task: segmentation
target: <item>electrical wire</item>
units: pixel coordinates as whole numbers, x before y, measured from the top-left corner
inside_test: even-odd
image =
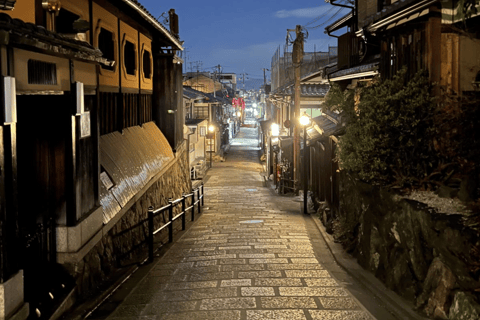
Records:
[[[310,25],[316,22],[324,17],[329,14],[330,14],[330,12],[334,9],[336,8],[334,6],[330,6],[330,7],[327,11],[320,15],[315,18],[306,24],[304,25],[306,26]]]
[[[345,9],[346,8],[340,7],[330,18],[320,24],[313,27],[309,27],[306,29],[311,30],[316,29],[323,26],[329,22],[338,15],[341,11]]]

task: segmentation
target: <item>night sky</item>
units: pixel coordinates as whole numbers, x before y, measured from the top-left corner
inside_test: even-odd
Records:
[[[247,72],[246,79],[260,79],[263,84],[263,68],[270,69],[272,57],[279,45],[283,50],[288,29],[295,29],[296,25],[307,26],[309,35],[305,47],[305,51],[328,51],[328,45],[337,46],[337,39],[324,34],[324,27],[348,13],[348,9],[335,7],[322,1],[306,0],[302,1],[280,0],[271,1],[261,0],[245,0],[239,1],[211,0],[202,2],[198,1],[173,1],[139,0],[153,16],[163,23],[162,12],[167,18],[169,9],[174,8],[179,17],[180,38],[184,43],[186,57],[183,71],[196,71],[198,67],[202,71],[213,71],[215,66],[220,65],[225,73],[232,72],[240,75]],[[293,50],[290,45],[289,51]]]

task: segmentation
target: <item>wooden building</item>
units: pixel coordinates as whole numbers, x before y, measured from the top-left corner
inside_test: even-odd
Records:
[[[137,0],[24,0],[1,2],[0,7],[0,57],[2,116],[0,138],[0,235],[0,319],[26,319],[29,313],[46,319],[55,311],[57,300],[48,298],[50,291],[54,297],[83,296],[110,275],[104,266],[118,258],[114,251],[102,266],[91,267],[89,275],[79,269],[79,265],[87,265],[100,243],[113,232],[113,227],[127,215],[139,194],[149,194],[148,187],[169,169],[188,159],[183,137],[184,111],[182,103],[182,62],[175,53],[183,49],[178,33],[178,16],[170,9],[170,30],[165,29]],[[185,182],[183,193],[189,191],[189,184]],[[182,177],[188,173],[177,172]],[[140,172],[133,168],[145,168]]]
[[[335,82],[343,89],[355,89],[360,82],[370,81],[376,76],[383,78],[390,78],[405,65],[410,76],[422,69],[428,69],[431,81],[459,95],[478,91],[480,87],[480,67],[478,56],[480,45],[478,22],[480,18],[475,13],[470,17],[462,16],[462,10],[459,6],[460,1],[412,0],[398,1],[360,0],[349,6],[351,11],[325,28],[325,32],[338,38],[338,59],[335,63],[325,65],[314,72],[302,78],[302,84]],[[339,173],[335,155],[335,150],[339,136],[343,130],[338,115],[328,113],[313,119],[313,124],[308,130],[310,153],[309,187],[315,200],[326,202],[332,212],[339,209]],[[278,95],[271,96],[283,105],[289,106],[288,101],[282,101]],[[330,4],[337,5],[336,0],[330,0]],[[343,29],[343,34],[333,35]],[[338,3],[340,7],[345,7],[345,3]]]

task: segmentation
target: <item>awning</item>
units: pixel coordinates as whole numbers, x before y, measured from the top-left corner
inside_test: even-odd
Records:
[[[341,119],[340,115],[333,112],[326,111],[320,116],[313,118],[311,126],[306,128],[307,136],[307,145],[311,145],[312,142],[327,138],[332,135],[336,136],[342,134],[344,130],[344,124]],[[303,138],[303,130],[301,134]]]
[[[342,80],[359,78],[368,77],[372,77],[378,74],[378,70],[379,62],[377,61],[370,63],[366,64],[357,66],[350,68],[337,71],[329,75],[330,81],[338,81]]]

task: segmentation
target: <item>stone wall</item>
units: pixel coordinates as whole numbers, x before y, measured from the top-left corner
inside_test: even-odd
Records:
[[[327,216],[324,220],[331,229],[336,240],[342,243],[346,251],[353,255],[362,267],[372,272],[390,288],[414,303],[418,311],[432,318],[449,319],[480,319],[480,308],[478,304],[480,287],[480,233],[468,223],[472,216],[453,213],[441,213],[423,203],[407,199],[383,189],[366,184],[342,172],[340,187],[340,206],[335,212],[335,217],[330,222]]]
[[[189,176],[188,157],[186,148],[177,151],[173,164],[152,184],[141,195],[137,196],[128,210],[118,222],[101,239],[80,262],[74,264],[70,263],[65,265],[66,269],[76,278],[77,290],[80,300],[92,293],[127,266],[143,261],[147,254],[147,247],[148,225],[142,221],[147,219],[148,209],[151,205],[158,208],[168,204],[168,198],[179,199],[183,193],[189,193],[191,189],[191,182]],[[156,247],[168,242],[168,228],[156,235],[155,242]],[[155,217],[155,228],[159,227],[168,221],[168,211],[162,216]],[[181,228],[181,219],[177,219],[174,223],[174,236]],[[181,206],[177,206],[173,215],[181,211]]]

